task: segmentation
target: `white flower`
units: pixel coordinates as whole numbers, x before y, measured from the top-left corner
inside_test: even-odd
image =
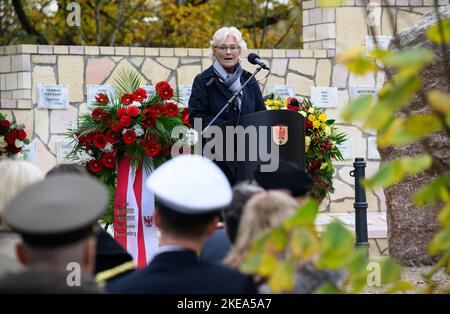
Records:
[[[4,136],[0,136],[0,148],[7,147],[8,145],[9,144],[5,141]]]
[[[307,112],[310,113],[314,113],[314,108],[312,107],[310,107]]]
[[[326,136],[330,136],[331,134],[331,128],[328,126],[326,126],[324,130],[324,132]]]
[[[113,150],[113,145],[110,143],[106,143],[105,147],[102,149],[101,150],[101,151],[106,152],[112,152]]]
[[[310,146],[311,140],[312,139],[308,136],[306,136],[305,139],[305,152],[308,152]]]
[[[133,129],[136,134],[137,137],[141,136],[145,133],[143,129],[140,125],[134,125]]]
[[[24,145],[23,141],[22,141],[18,139],[16,139],[14,144],[15,144],[16,147],[19,148],[23,146]]]
[[[141,102],[135,101],[133,101],[132,105],[137,106],[139,109],[142,105]]]
[[[21,152],[18,153],[13,156],[13,159],[20,160],[24,160],[24,156],[25,157],[23,153]]]
[[[84,164],[89,162],[90,160],[94,159],[93,156],[92,156],[84,151],[80,151],[82,152],[78,152],[77,157],[78,155],[79,160]]]
[[[122,134],[124,134],[130,129],[125,128],[122,130]]]
[[[308,116],[306,115],[308,114],[304,111],[300,111],[300,114],[304,117]]]

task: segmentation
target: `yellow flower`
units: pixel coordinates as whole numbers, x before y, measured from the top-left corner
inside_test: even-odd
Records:
[[[313,123],[313,127],[317,129],[318,128],[320,127],[320,122],[317,120],[316,119]]]
[[[308,116],[308,120],[310,120],[312,122],[316,121],[316,116],[312,114]]]
[[[309,136],[306,136],[305,139],[305,152],[309,152],[308,151],[310,147],[311,139]]]
[[[273,105],[273,101],[271,99],[267,99],[265,102],[265,105],[268,106],[272,106]]]
[[[323,170],[327,168],[328,164],[326,163],[322,163],[320,167],[320,170]]]
[[[327,120],[327,115],[324,113],[320,114],[320,115],[318,119],[322,122],[328,121]]]

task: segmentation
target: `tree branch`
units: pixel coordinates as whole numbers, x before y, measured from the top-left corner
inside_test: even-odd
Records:
[[[21,0],[11,0],[20,23],[25,32],[30,35],[35,36],[38,44],[48,45],[49,43],[46,38],[35,29],[31,24],[29,20],[24,11],[23,6]]]

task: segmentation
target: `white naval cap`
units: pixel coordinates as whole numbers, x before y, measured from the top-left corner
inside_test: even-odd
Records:
[[[204,157],[196,155],[180,155],[166,162],[160,166],[151,174],[147,180],[146,185],[155,195],[162,204],[175,211],[185,214],[202,214],[220,209],[230,204],[232,199],[232,191],[229,183],[226,177],[217,165],[210,160]]]

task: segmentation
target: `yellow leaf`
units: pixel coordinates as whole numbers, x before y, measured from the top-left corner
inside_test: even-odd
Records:
[[[294,280],[295,268],[292,264],[285,261],[277,262],[275,269],[269,279],[268,283],[270,287],[274,293],[287,292],[291,291],[294,286]]]
[[[363,55],[363,51],[361,47],[354,47],[340,54],[336,57],[336,61],[339,63],[343,63],[346,64],[350,62],[351,61],[355,60]]]
[[[257,271],[258,275],[265,277],[269,276],[274,270],[275,269],[277,264],[277,259],[272,255],[268,254],[264,254],[263,253],[261,262]]]
[[[450,114],[450,94],[441,91],[436,89],[433,89],[427,93],[427,98],[430,105],[433,109],[446,115]]]
[[[440,21],[440,25],[436,23],[436,24],[431,27],[427,30],[427,37],[432,41],[435,43],[439,44],[443,42],[450,42],[450,18],[445,19]],[[441,34],[441,30],[442,28],[442,32]]]

